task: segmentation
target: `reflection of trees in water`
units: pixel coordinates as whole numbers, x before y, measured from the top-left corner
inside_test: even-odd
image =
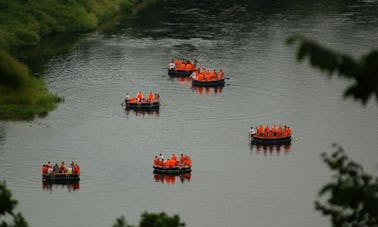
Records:
[[[191,173],[187,173],[183,174],[176,175],[162,174],[154,174],[154,178],[155,182],[158,182],[168,184],[174,184],[178,181],[182,183],[182,184],[186,182],[190,182],[191,177]]]
[[[291,143],[287,144],[279,145],[262,145],[254,144],[250,143],[251,154],[252,152],[253,154],[255,150],[257,155],[261,154],[266,155],[274,155],[276,154],[278,156],[282,153],[286,155],[289,154],[289,153],[291,149]]]
[[[318,1],[312,0],[303,2],[299,0],[268,1],[258,0],[237,0],[233,1],[219,0],[215,1],[207,0],[197,0],[189,1],[180,0],[176,1],[158,1],[138,11],[132,18],[128,17],[116,26],[108,31],[126,33],[140,37],[146,37],[161,38],[166,37],[180,39],[194,38],[211,39],[222,39],[222,37],[232,37],[233,41],[245,38],[241,34],[254,30],[255,27],[268,26],[272,23],[271,19],[282,20],[282,17],[277,18],[277,15],[285,15],[286,20],[292,16],[298,16],[298,11],[306,16],[310,16],[316,14],[323,14],[325,10],[329,10],[336,9],[341,11],[347,7],[344,1],[338,0],[330,2],[323,0]],[[325,4],[328,8],[323,8]]]
[[[6,135],[5,128],[3,124],[0,124],[0,145],[4,145],[5,143],[5,139]]]
[[[67,183],[63,184],[53,183],[42,181],[42,188],[45,192],[46,191],[52,192],[53,190],[62,189],[66,189],[70,192],[74,191],[78,191],[80,188],[80,182]]]
[[[14,51],[16,56],[31,69],[33,73],[36,73],[36,75],[44,73],[44,68],[47,62],[56,56],[64,54],[68,52],[74,45],[80,37],[76,34],[60,34],[58,35],[49,37],[42,41],[38,46],[34,47],[24,48]]]

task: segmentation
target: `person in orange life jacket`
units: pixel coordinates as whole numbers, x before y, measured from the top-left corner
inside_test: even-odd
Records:
[[[178,58],[175,62],[175,65],[176,69],[180,69],[181,63],[181,62]]]
[[[60,168],[59,171],[61,173],[65,173],[66,170],[64,162],[61,162]]]
[[[187,71],[191,70],[192,68],[192,64],[189,62],[188,62],[185,67]]]
[[[220,69],[219,74],[219,78],[220,80],[224,79],[224,74],[222,70],[223,69]]]
[[[151,91],[148,96],[148,101],[151,102],[152,102],[154,98],[154,95]]]
[[[165,163],[165,167],[169,168],[171,164],[171,163],[170,159],[167,159]]]
[[[199,73],[197,79],[200,81],[202,81],[204,77],[203,73],[201,73],[203,72]]]
[[[76,163],[75,162],[74,169],[74,173],[76,174],[80,174],[80,168],[78,164]]]
[[[262,134],[264,130],[263,131],[263,127],[260,123],[258,130],[257,130],[259,135],[262,136]]]
[[[280,137],[282,134],[282,128],[280,125],[277,131],[277,137]]]
[[[209,81],[211,80],[211,76],[210,72],[206,71],[206,80]]]
[[[180,70],[185,70],[185,64],[183,63],[181,63],[180,68]]]
[[[288,134],[287,132],[288,136],[291,136],[291,128],[289,127],[287,128]]]
[[[265,132],[269,132],[270,130],[269,126],[267,125],[266,124],[265,131]]]
[[[143,95],[141,91],[139,91],[136,96],[137,101],[141,101],[143,99]]]
[[[271,131],[273,134],[273,136],[276,136],[277,130],[275,123],[272,127]]]
[[[175,160],[176,162],[177,158],[175,154],[172,154],[171,159],[171,160]]]
[[[181,152],[180,157],[180,163],[183,164],[185,160],[185,157]]]
[[[174,160],[171,159],[169,165],[169,167],[172,167],[170,168],[175,167],[176,164]]]
[[[48,172],[48,168],[46,164],[43,164],[42,169],[41,170],[42,174],[47,174]]]
[[[156,155],[154,158],[154,165],[157,166],[159,165],[159,159]]]
[[[216,70],[214,69],[211,74],[211,78],[214,80],[217,80],[218,78],[218,76]]]

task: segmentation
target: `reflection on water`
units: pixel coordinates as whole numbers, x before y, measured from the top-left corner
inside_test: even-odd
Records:
[[[283,153],[287,156],[290,152],[291,148],[291,143],[283,145],[266,145],[254,144],[250,143],[250,146],[251,154],[256,153],[257,155],[261,154],[266,155],[275,155],[279,156],[282,152]],[[254,152],[255,151],[257,152]]]
[[[135,116],[145,116],[147,115],[159,117],[159,109],[149,110],[139,110],[129,109],[125,109],[125,112],[128,117],[130,113],[131,114],[135,114]]]
[[[224,86],[216,87],[195,86],[192,86],[191,78],[187,77],[171,77],[171,76],[169,77],[172,82],[176,82],[185,88],[189,88],[194,92],[200,95],[215,95],[215,96],[223,91]]]
[[[6,132],[3,126],[3,125],[4,124],[0,125],[0,145],[4,145],[5,143]]]
[[[193,88],[192,86],[192,91],[197,93],[197,94],[201,95],[206,94],[204,95],[209,95],[211,94],[216,95],[222,92],[223,91],[223,87],[208,87],[198,86],[194,86]]]
[[[191,173],[187,173],[183,174],[176,175],[162,174],[154,174],[154,178],[155,182],[159,182],[164,184],[174,184],[178,181],[182,183],[182,184],[186,182],[190,182],[191,178]]]
[[[80,189],[80,183],[79,181],[71,183],[54,183],[43,181],[42,182],[42,187],[43,191],[47,191],[52,193],[53,190],[68,190],[68,192],[77,191]]]

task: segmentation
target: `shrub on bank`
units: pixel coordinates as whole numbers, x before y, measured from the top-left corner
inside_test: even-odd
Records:
[[[38,79],[33,76],[26,66],[16,60],[5,52],[0,50],[0,119],[31,119],[37,114],[45,114],[49,111],[55,108],[57,103],[61,100],[61,98],[48,92],[43,81]]]

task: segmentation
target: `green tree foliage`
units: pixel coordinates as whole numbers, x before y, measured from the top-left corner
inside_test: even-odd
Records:
[[[5,182],[0,182],[0,227],[27,227],[28,225],[21,213],[19,213],[15,214],[13,211],[17,205],[17,201],[13,199],[12,200],[12,196],[11,191],[6,188],[6,186]],[[9,223],[4,220],[7,216],[11,216],[13,219],[13,223]]]
[[[50,34],[59,33],[87,32],[96,29],[99,24],[107,20],[123,10],[130,10],[132,6],[136,4],[140,0],[60,0],[62,1],[30,0],[0,0],[0,48],[8,49],[8,48],[24,46],[33,46],[39,43],[42,37]]]
[[[378,179],[364,172],[363,167],[355,162],[348,159],[341,147],[335,144],[336,151],[330,155],[323,153],[322,156],[323,160],[331,170],[335,172],[333,181],[323,186],[319,194],[321,196],[328,194],[329,198],[325,202],[315,201],[315,206],[317,210],[321,211],[323,215],[330,216],[334,226],[378,226]]]
[[[165,212],[158,213],[158,214],[154,213],[150,213],[144,212],[141,216],[141,220],[139,224],[139,227],[182,227],[186,226],[185,223],[184,223],[180,221],[180,217],[178,215],[174,215],[173,217],[168,216]],[[114,223],[113,227],[135,227],[132,225],[128,225],[126,221],[122,215],[121,217],[117,219],[115,225]]]
[[[330,49],[324,47],[316,42],[299,35],[295,35],[287,38],[287,43],[290,44],[299,43],[299,47],[297,51],[297,60],[302,62],[307,56],[312,66],[318,68],[323,71],[328,72],[331,77],[335,72],[341,77],[353,80],[353,84],[345,90],[344,97],[352,97],[362,102],[362,104],[366,104],[370,97],[371,96],[375,95],[378,104],[378,50],[373,50],[369,53],[362,56],[358,59],[355,59],[348,55],[339,53]]]

